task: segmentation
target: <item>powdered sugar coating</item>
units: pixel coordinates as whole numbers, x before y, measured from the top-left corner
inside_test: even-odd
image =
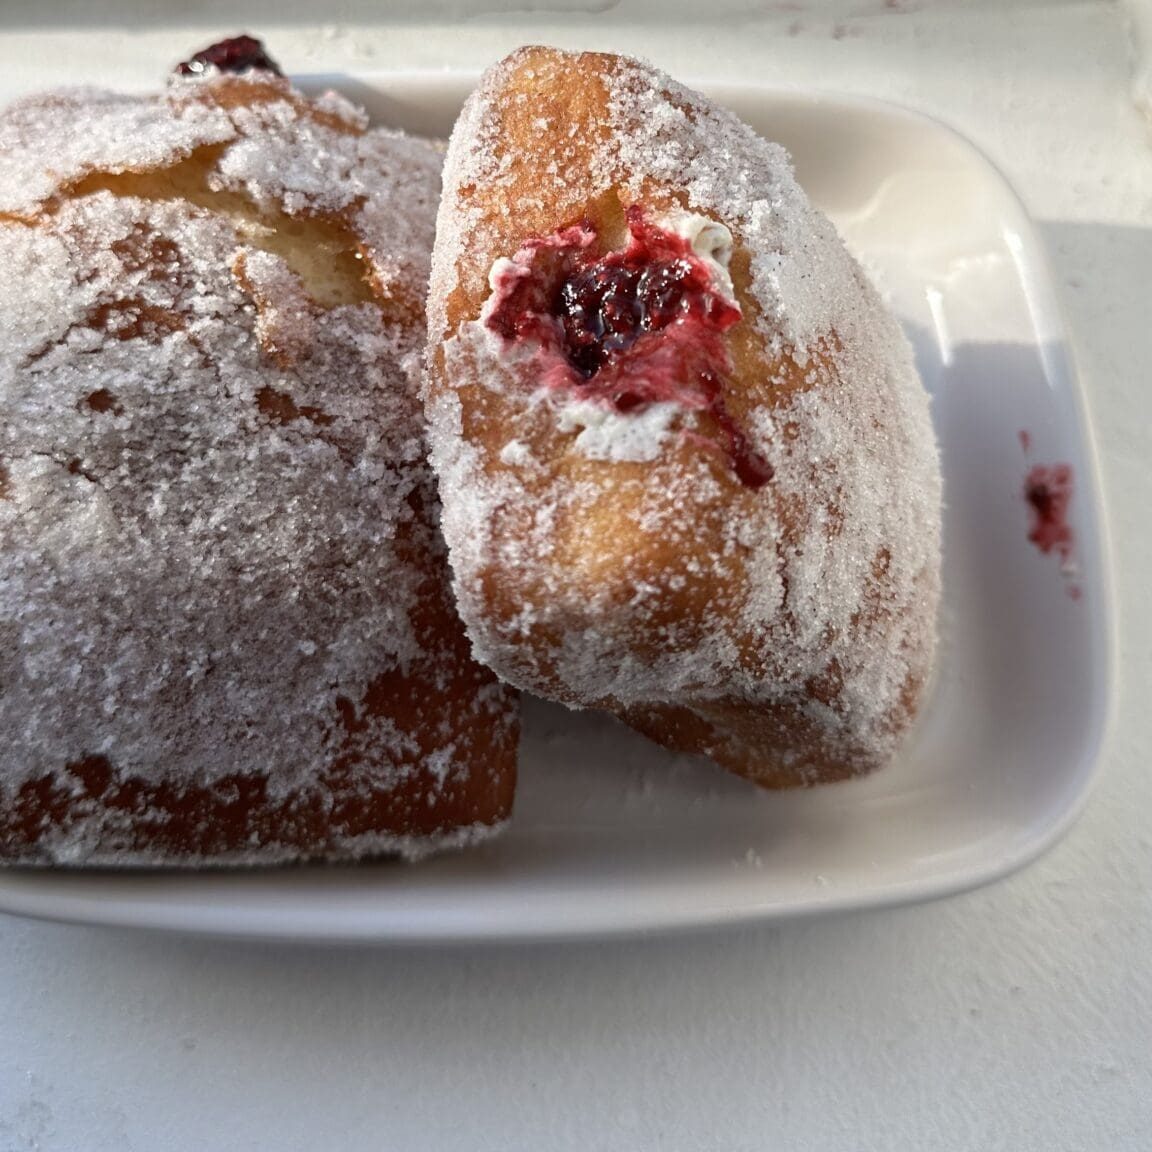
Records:
[[[193,100],[175,108],[157,98],[132,96],[93,88],[73,88],[21,99],[6,109],[0,123],[0,152],[5,160],[0,169],[0,212],[16,215],[33,214],[63,186],[93,171],[115,172],[163,167],[199,148],[235,139],[236,129],[225,108]]]
[[[1,844],[10,856],[67,863],[171,863],[174,855],[139,833],[165,811],[112,809],[86,793],[89,777],[107,778],[107,788],[235,790],[258,780],[255,800],[274,814],[253,825],[253,842],[184,854],[179,863],[271,863],[307,855],[422,854],[439,843],[462,843],[500,821],[487,809],[468,819],[458,798],[477,786],[468,723],[507,745],[516,725],[510,695],[452,651],[429,651],[429,603],[439,603],[443,552],[415,387],[423,330],[416,313],[426,282],[441,158],[429,143],[366,127],[361,113],[331,95],[310,106],[284,82],[263,76],[176,81],[162,97],[71,92],[23,102],[0,119],[0,258],[8,272],[0,297],[8,322],[0,350],[0,718],[0,801],[11,810],[22,790],[43,779],[76,799],[63,826],[39,829],[35,845]],[[425,684],[427,716],[415,732],[370,703],[390,676]],[[346,302],[320,301],[340,289],[325,252],[317,260],[313,232],[370,274],[373,291]],[[424,815],[393,811],[375,828],[340,808],[407,794]],[[292,826],[319,828],[311,841]]]
[[[73,289],[61,293],[61,279],[39,279],[24,287],[25,305],[50,321],[49,341],[4,344],[5,414],[0,453],[7,465],[9,493],[0,508],[6,545],[3,619],[21,621],[6,656],[4,731],[16,732],[30,771],[74,758],[78,733],[97,733],[105,716],[117,714],[116,761],[140,775],[162,766],[180,775],[229,770],[236,750],[253,741],[252,767],[272,773],[276,788],[292,789],[324,752],[321,722],[332,706],[316,683],[366,684],[381,658],[410,661],[417,653],[408,623],[417,578],[396,561],[391,540],[420,474],[395,465],[420,458],[421,444],[400,384],[384,370],[363,374],[368,364],[394,365],[405,352],[402,334],[382,328],[370,305],[331,316],[314,336],[318,372],[269,371],[251,334],[254,308],[228,271],[237,243],[226,223],[188,216],[182,207],[124,202],[106,193],[61,208],[51,238],[68,266]],[[159,280],[131,270],[117,253],[147,234],[177,245],[178,275]],[[108,331],[146,307],[166,317],[147,350]],[[258,396],[272,389],[300,410],[313,409],[326,423],[261,416]],[[375,578],[315,588],[314,570],[354,568],[363,554],[374,557]],[[176,605],[189,630],[172,661],[155,661]],[[299,668],[300,682],[282,710],[268,707],[282,667]],[[285,744],[266,730],[283,725],[302,753],[295,772],[274,771]],[[200,727],[219,733],[220,764],[203,766],[204,748],[183,735]],[[0,253],[9,265],[28,237],[18,229],[0,232]],[[230,708],[199,686],[226,667]],[[91,313],[131,296],[101,328],[91,326]],[[133,626],[110,636],[107,627],[130,603]],[[322,382],[348,376],[351,383],[329,395]],[[95,409],[90,398],[104,390],[112,407]],[[378,603],[385,580],[392,591],[387,609]],[[341,526],[337,535],[314,531],[323,522]],[[195,297],[187,294],[181,279],[199,283]],[[278,604],[274,619],[260,609],[269,600]],[[358,342],[367,355],[346,362]],[[62,671],[72,683],[57,693]],[[366,484],[357,472],[376,472]]]
[[[605,706],[663,739],[683,707],[709,731],[682,739],[754,777],[797,782],[863,770],[889,759],[915,708],[932,662],[939,591],[941,482],[928,404],[904,336],[826,219],[813,208],[795,181],[787,155],[728,113],[646,65],[623,58],[527,49],[490,70],[460,116],[448,153],[429,308],[433,352],[427,402],[460,609],[480,658],[514,683],[577,705]],[[681,209],[715,220],[734,236],[733,278],[745,321],[733,331],[735,366],[730,398],[749,443],[775,471],[759,492],[741,490],[685,416],[648,466],[609,461],[579,462],[562,398],[542,397],[522,355],[494,355],[490,337],[468,313],[494,260],[514,254],[529,232],[547,234],[598,210],[606,197],[661,213]]]

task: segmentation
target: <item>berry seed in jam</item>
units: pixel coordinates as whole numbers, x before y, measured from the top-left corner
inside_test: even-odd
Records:
[[[710,269],[684,238],[649,223],[635,205],[626,212],[630,238],[626,249],[597,255],[597,231],[588,221],[526,244],[516,258],[494,269],[495,292],[485,319],[487,326],[506,340],[539,344],[545,385],[570,389],[582,399],[598,400],[625,414],[668,400],[713,418],[722,444],[740,481],[750,488],[759,488],[773,476],[771,466],[753,449],[725,407],[721,382],[732,370],[723,334],[742,318],[739,308],[716,290]]]
[[[179,75],[204,75],[211,67],[227,73],[243,73],[256,70],[282,75],[280,68],[267,54],[261,41],[248,35],[241,35],[214,44],[177,66],[176,70]]]

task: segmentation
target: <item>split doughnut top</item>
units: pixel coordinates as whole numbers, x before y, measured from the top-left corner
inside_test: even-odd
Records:
[[[307,100],[263,62],[237,76],[220,69],[254,63],[241,52],[222,62],[198,58],[158,96],[73,89],[24,100],[0,116],[0,256],[7,284],[0,375],[0,860],[23,863],[130,865],[255,864],[387,854],[414,856],[487,836],[511,810],[517,743],[516,695],[473,661],[453,606],[418,393],[426,288],[442,156],[433,143],[367,125],[364,113],[333,93]]]

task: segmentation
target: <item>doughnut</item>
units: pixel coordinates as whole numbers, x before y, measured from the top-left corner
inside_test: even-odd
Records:
[[[430,283],[425,401],[457,601],[477,658],[515,686],[577,708],[603,708],[674,751],[701,754],[765,787],[801,786],[857,776],[891,760],[921,707],[934,659],[940,579],[941,477],[928,400],[902,331],[838,236],[797,185],[788,155],[726,111],[643,63],[625,57],[528,47],[490,68],[460,114],[448,147]]]
[[[229,41],[195,57],[158,96],[71,89],[25,99],[0,115],[0,257],[6,270],[0,381],[0,857],[7,864],[136,867],[257,865],[425,853],[486,838],[505,823],[512,804],[518,736],[517,695],[474,661],[453,603],[419,396],[425,297],[443,151],[433,143],[367,124],[364,113],[333,93],[307,98],[281,78],[256,41]]]

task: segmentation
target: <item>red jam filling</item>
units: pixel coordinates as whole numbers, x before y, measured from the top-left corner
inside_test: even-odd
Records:
[[[752,447],[727,410],[721,385],[732,369],[723,335],[741,319],[740,309],[715,290],[711,272],[685,239],[647,222],[641,209],[634,206],[626,212],[630,241],[625,249],[599,254],[596,229],[587,221],[527,243],[497,276],[496,293],[486,313],[486,325],[509,342],[538,344],[542,380],[547,386],[567,389],[582,399],[601,403],[621,413],[637,412],[654,403],[669,402],[712,416],[734,471],[744,485],[757,489],[771,479],[772,468]]]
[[[254,70],[268,71],[278,76],[282,74],[280,68],[267,54],[261,41],[248,35],[242,35],[215,43],[177,66],[176,70],[179,75],[203,75],[211,66],[228,73],[242,73]]]
[[[1056,552],[1064,563],[1070,562],[1073,548],[1073,534],[1068,519],[1068,510],[1072,495],[1072,469],[1064,463],[1050,466],[1036,465],[1030,469],[1025,482],[1024,494],[1031,513],[1031,524],[1028,539],[1044,553]]]

